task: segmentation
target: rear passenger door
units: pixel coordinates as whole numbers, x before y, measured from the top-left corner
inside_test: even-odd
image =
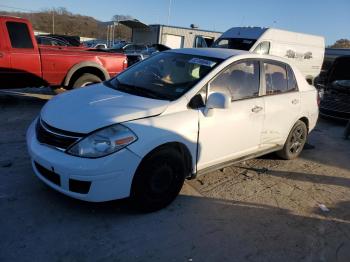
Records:
[[[292,127],[297,120],[300,114],[300,96],[296,80],[293,72],[290,66],[286,64],[268,60],[266,61],[262,61],[263,76],[264,92],[265,118],[262,133],[262,146],[271,147],[278,145],[283,145]]]

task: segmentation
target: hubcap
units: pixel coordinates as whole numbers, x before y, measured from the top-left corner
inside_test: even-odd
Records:
[[[295,154],[299,153],[301,150],[304,142],[305,136],[304,131],[302,127],[297,127],[293,132],[290,141],[290,149],[289,147],[290,153]]]

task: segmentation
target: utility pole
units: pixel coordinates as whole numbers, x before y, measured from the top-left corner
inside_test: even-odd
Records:
[[[168,20],[167,25],[169,26],[170,25],[170,21],[171,11],[172,0],[169,0],[168,11]]]
[[[106,38],[107,42],[106,40],[107,44],[107,47],[109,47],[109,25],[107,25],[107,36],[106,34],[107,40]]]
[[[55,25],[54,16],[54,10],[52,10],[52,34],[55,34],[55,26],[54,23]]]

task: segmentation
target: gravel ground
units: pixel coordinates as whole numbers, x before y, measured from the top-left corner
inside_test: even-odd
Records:
[[[93,204],[71,199],[51,190],[34,177],[26,150],[25,139],[26,128],[51,94],[40,91],[30,95],[26,93],[15,96],[0,91],[0,168],[1,182],[0,187],[0,261],[283,261],[350,261],[350,141],[342,138],[344,126],[331,122],[320,120],[315,131],[310,136],[307,148],[299,159],[291,161],[283,161],[272,155],[244,162],[188,181],[176,201],[166,209],[150,214],[138,214],[130,211],[124,201]]]

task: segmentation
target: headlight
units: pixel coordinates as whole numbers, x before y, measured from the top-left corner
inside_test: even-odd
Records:
[[[77,143],[67,150],[69,154],[81,157],[94,158],[105,156],[118,151],[132,143],[137,140],[137,136],[128,128],[120,124],[116,124],[102,129],[95,132],[91,134]]]

